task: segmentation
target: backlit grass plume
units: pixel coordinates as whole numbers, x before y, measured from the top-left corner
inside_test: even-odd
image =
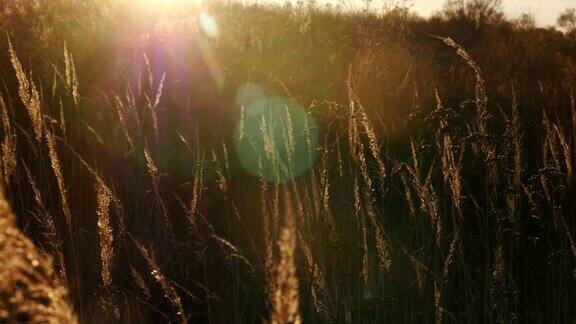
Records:
[[[59,280],[53,267],[52,258],[38,251],[29,239],[25,237],[15,225],[15,218],[8,203],[0,191],[0,322],[63,323],[76,323],[75,315],[68,301],[68,291]]]
[[[292,206],[291,195],[285,187],[284,194],[284,218],[285,224],[280,233],[278,244],[280,252],[280,258],[275,269],[275,288],[273,304],[273,310],[271,318],[271,323],[280,324],[292,323],[297,324],[301,323],[302,321],[299,309],[299,300],[300,296],[295,257],[297,236],[296,231],[295,217]]]

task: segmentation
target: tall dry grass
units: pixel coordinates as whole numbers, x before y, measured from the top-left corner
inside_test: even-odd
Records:
[[[15,223],[15,218],[8,203],[4,197],[3,190],[0,190],[0,257],[2,261],[0,265],[0,320],[8,322],[77,323],[73,308],[68,301],[68,290],[58,277],[53,267],[52,258],[36,249],[32,242],[18,229]]]
[[[283,193],[284,213],[283,211],[284,225],[279,236],[278,244],[280,253],[280,258],[274,270],[275,274],[273,308],[271,316],[271,323],[293,323],[297,324],[302,322],[299,307],[300,299],[299,286],[295,258],[297,235],[295,216],[293,208],[291,195],[286,187],[284,187]]]
[[[0,202],[0,257],[11,262],[0,263],[0,319],[63,322],[75,322],[68,290],[81,322],[258,322],[264,319],[274,323],[326,322],[342,323],[419,322],[571,322],[576,317],[572,305],[575,289],[574,158],[576,110],[573,97],[566,95],[571,77],[558,84],[541,80],[533,94],[523,80],[500,82],[490,64],[504,52],[487,46],[486,53],[460,44],[452,38],[423,36],[426,42],[417,42],[418,28],[434,28],[430,21],[414,21],[416,31],[390,32],[387,17],[349,15],[291,8],[270,10],[232,5],[218,7],[223,38],[209,41],[201,32],[182,31],[201,48],[213,48],[225,65],[229,88],[213,90],[195,61],[190,83],[182,82],[169,64],[165,65],[150,48],[143,50],[134,44],[118,49],[121,62],[101,74],[114,76],[100,81],[79,43],[62,39],[65,58],[45,69],[39,64],[25,69],[27,54],[13,35],[6,45],[15,78],[0,95],[2,130],[1,182],[20,217],[16,223],[4,199]],[[304,119],[281,103],[255,121],[250,103],[236,103],[236,87],[247,80],[264,83],[263,95],[290,97],[304,106]],[[238,141],[255,146],[255,170],[245,170],[238,156]],[[527,112],[531,99],[549,103],[552,107],[537,110],[536,122]],[[346,37],[332,32],[337,24],[356,31]],[[323,41],[313,48],[294,40],[308,38]],[[312,166],[302,176],[294,177],[298,163]],[[450,63],[436,63],[432,53],[449,56]],[[273,36],[297,47],[292,53]],[[41,249],[40,253],[20,231],[25,232]],[[330,43],[340,44],[344,50],[335,50]],[[194,56],[194,46],[184,56]],[[246,65],[255,69],[244,75]]]

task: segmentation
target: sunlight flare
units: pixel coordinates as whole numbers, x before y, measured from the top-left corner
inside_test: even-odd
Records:
[[[189,9],[196,9],[202,7],[204,0],[135,0],[134,2],[135,4],[147,7],[151,9],[165,11],[179,11]]]
[[[199,14],[199,22],[200,26],[207,36],[214,39],[218,38],[219,34],[219,31],[217,23],[213,16],[208,13],[209,12],[203,11]]]

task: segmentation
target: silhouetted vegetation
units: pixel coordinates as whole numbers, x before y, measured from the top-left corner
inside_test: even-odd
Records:
[[[347,11],[336,6],[318,7],[313,2],[279,6],[213,2],[201,4],[184,1],[161,5],[132,0],[14,0],[0,2],[0,79],[1,154],[0,183],[7,200],[0,203],[0,289],[0,321],[78,321],[82,323],[225,322],[321,323],[522,322],[573,323],[576,319],[576,197],[574,173],[576,153],[576,53],[574,9],[567,9],[558,19],[558,29],[537,27],[532,16],[505,17],[500,0],[448,0],[441,12],[429,18],[421,18],[400,5],[381,10]],[[17,230],[7,201],[17,216]],[[26,233],[37,249],[20,232]]]

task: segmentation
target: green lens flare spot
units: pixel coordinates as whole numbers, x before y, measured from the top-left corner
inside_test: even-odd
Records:
[[[316,151],[318,140],[318,129],[315,119],[293,100],[280,97],[272,97],[254,101],[245,106],[235,129],[234,142],[237,155],[244,169],[256,176],[267,181],[277,183],[284,183],[290,181],[303,174],[312,168],[316,160]]]

